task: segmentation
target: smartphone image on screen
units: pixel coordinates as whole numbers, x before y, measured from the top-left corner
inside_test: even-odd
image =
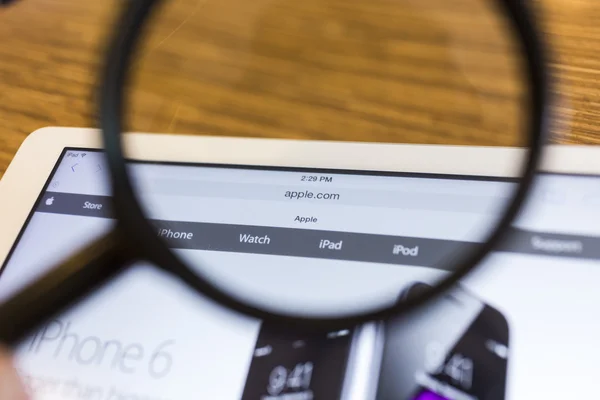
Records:
[[[347,329],[308,336],[291,332],[286,334],[276,331],[264,323],[258,336],[242,396],[242,400],[287,400],[340,399],[346,374],[347,364],[354,333],[354,329]]]
[[[509,348],[509,329],[507,319],[497,310],[461,289],[455,289],[423,311],[406,317],[384,322],[382,332],[383,339],[381,368],[379,374],[376,399],[382,400],[504,400],[505,393]],[[409,296],[415,291],[423,289],[427,285],[417,282],[404,292],[402,296]]]

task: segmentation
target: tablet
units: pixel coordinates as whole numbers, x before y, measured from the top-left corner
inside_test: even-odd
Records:
[[[17,368],[34,399],[165,400],[196,398],[287,400],[334,399],[470,400],[475,399],[584,398],[595,396],[595,366],[600,357],[600,323],[595,319],[600,302],[597,286],[600,281],[600,176],[599,149],[577,146],[552,146],[528,206],[516,223],[510,239],[448,295],[406,320],[375,321],[361,326],[308,336],[294,332],[280,333],[254,319],[236,314],[197,295],[176,279],[140,263],[66,313],[47,322],[16,349]],[[129,134],[135,176],[153,181],[152,187],[166,199],[161,210],[175,221],[188,221],[211,233],[216,225],[223,234],[197,241],[175,226],[161,234],[188,241],[187,250],[221,262],[281,265],[310,280],[310,268],[326,268],[341,274],[347,266],[369,263],[393,267],[406,261],[427,264],[427,255],[445,240],[469,240],[468,219],[487,215],[501,185],[510,184],[510,177],[497,174],[507,170],[505,163],[523,157],[520,149],[345,143]],[[96,130],[47,127],[28,136],[0,183],[0,300],[5,298],[73,250],[111,228],[111,217],[106,169]],[[405,293],[406,297],[425,286],[416,275]],[[314,281],[314,301],[327,297],[327,290]],[[322,240],[310,247],[301,238],[309,232]],[[401,201],[390,203],[382,193],[402,193]],[[361,251],[343,245],[351,237]],[[387,279],[385,272],[368,279]]]

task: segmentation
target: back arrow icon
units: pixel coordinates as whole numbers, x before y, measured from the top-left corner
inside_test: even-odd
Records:
[[[75,171],[75,167],[79,164],[77,163],[73,165],[72,164],[71,168],[74,173]]]

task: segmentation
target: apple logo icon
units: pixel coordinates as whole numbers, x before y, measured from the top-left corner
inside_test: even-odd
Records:
[[[47,199],[45,203],[46,205],[50,206],[52,205],[54,201],[54,197],[51,197]]]

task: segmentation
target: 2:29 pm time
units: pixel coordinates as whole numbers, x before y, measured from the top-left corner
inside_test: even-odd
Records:
[[[308,175],[302,175],[301,177],[301,181],[306,182],[316,182],[329,183],[333,182],[333,178],[332,176],[328,176]]]

